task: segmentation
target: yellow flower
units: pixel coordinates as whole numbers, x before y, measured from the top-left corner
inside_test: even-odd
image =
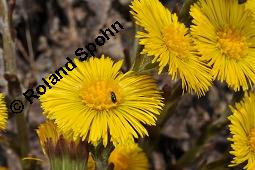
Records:
[[[255,168],[255,162],[252,162],[247,169],[248,170],[254,170]]]
[[[191,28],[197,47],[202,55],[202,59],[208,61],[212,68],[212,74],[214,78],[226,83],[236,91],[240,90],[241,86],[246,91],[255,81],[255,28],[254,19],[251,15],[251,11],[245,10],[244,4],[239,5],[237,0],[201,0],[191,7],[191,14],[194,19],[192,24],[194,24]]]
[[[58,130],[57,129],[56,125],[51,121],[47,121],[46,123],[41,124],[37,130],[36,131],[39,138],[40,143],[43,150],[44,154],[47,154],[45,150],[49,146],[47,146],[49,143],[50,141],[54,147],[57,143],[60,137],[60,134]]]
[[[88,61],[82,62],[75,60],[77,68],[71,72],[66,76],[51,89],[41,96],[42,106],[45,110],[49,118],[54,120],[63,133],[68,133],[72,132],[74,139],[81,137],[83,141],[86,139],[91,143],[95,145],[102,139],[104,146],[106,146],[109,138],[114,144],[123,143],[128,139],[138,138],[140,136],[148,135],[144,125],[155,125],[156,117],[162,108],[162,98],[153,79],[149,76],[145,75],[136,75],[132,72],[128,72],[124,74],[120,71],[122,65],[122,61],[115,63],[109,58],[102,56],[100,59],[91,57]]]
[[[48,121],[45,123],[41,124],[37,130],[36,130],[39,137],[39,140],[43,150],[44,154],[48,157],[50,164],[51,169],[86,169],[86,167],[91,168],[93,168],[93,162],[89,159],[88,146],[86,142],[81,142],[80,140],[74,141],[65,137],[57,127],[56,124],[55,125],[53,121]]]
[[[91,153],[90,153],[88,158],[87,167],[88,170],[96,170],[96,165],[94,159],[92,157]]]
[[[193,91],[199,95],[203,95],[208,90],[211,85],[211,81],[212,77],[209,73],[210,69],[202,62],[200,61],[195,48],[194,49],[193,41],[189,33],[189,31],[184,24],[178,22],[178,18],[175,14],[171,14],[169,10],[164,7],[158,0],[134,0],[131,5],[132,11],[131,12],[136,20],[136,23],[144,28],[144,31],[137,32],[137,37],[140,38],[139,43],[145,46],[141,54],[146,54],[150,56],[154,56],[153,62],[159,62],[159,74],[168,64],[168,71],[170,76],[175,80],[180,77],[182,81],[182,88],[189,92]]]
[[[108,162],[114,164],[114,170],[147,170],[149,169],[149,165],[148,160],[146,155],[138,145],[132,142],[133,143],[129,143],[129,145],[119,145],[114,149],[109,158]]]
[[[232,137],[228,139],[233,142],[231,145],[233,151],[230,151],[231,154],[235,156],[230,166],[234,166],[242,163],[246,161],[247,161],[247,166],[246,164],[245,169],[254,170],[255,164],[255,95],[254,93],[249,95],[247,94],[242,102],[236,104],[234,108],[232,106],[231,109],[232,113],[233,111],[233,115],[229,116],[229,121],[230,119],[231,123],[229,126]]]
[[[7,117],[8,117],[6,105],[4,100],[4,96],[1,92],[0,95],[0,130],[4,130],[6,128],[7,124]]]
[[[6,167],[0,166],[0,170],[8,170],[8,168]]]
[[[255,15],[255,1],[253,0],[247,0],[247,2],[245,4],[246,9],[250,10],[252,13],[253,11],[254,17]]]

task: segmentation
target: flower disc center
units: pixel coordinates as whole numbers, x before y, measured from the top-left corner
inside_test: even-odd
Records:
[[[243,36],[238,32],[231,28],[225,28],[217,32],[218,38],[218,44],[221,51],[221,53],[230,58],[234,59],[238,59],[242,58],[245,54],[246,49],[248,48],[246,40],[244,36]]]
[[[255,153],[255,128],[251,129],[249,136],[249,141],[252,151],[254,151]]]
[[[163,38],[167,46],[171,52],[172,53],[174,53],[177,57],[182,58],[186,58],[190,48],[190,43],[187,37],[185,37],[186,31],[184,27],[183,30],[180,26],[180,28],[175,27],[177,26],[170,25],[165,27],[162,32]]]
[[[82,99],[83,102],[89,107],[96,110],[107,110],[116,107],[121,103],[122,99],[122,95],[120,86],[115,82],[114,81],[104,80],[100,80],[87,85],[82,86],[80,90],[80,95]]]

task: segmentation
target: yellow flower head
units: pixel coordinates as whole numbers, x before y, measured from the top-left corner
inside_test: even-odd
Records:
[[[149,168],[149,163],[146,155],[138,145],[132,142],[128,145],[119,145],[114,149],[109,158],[108,162],[114,164],[114,170],[148,170]]]
[[[4,96],[1,92],[0,95],[0,130],[4,130],[6,128],[7,124],[7,117],[8,117],[6,105],[4,100]]]
[[[174,15],[160,3],[159,0],[134,0],[131,5],[132,11],[131,12],[136,20],[136,23],[144,28],[144,31],[140,31],[137,33],[137,37],[140,38],[140,44],[145,46],[142,53],[150,56],[154,56],[153,62],[159,61],[159,73],[161,73],[164,67],[169,66],[168,71],[170,76],[175,80],[180,77],[182,81],[182,88],[189,92],[193,91],[197,93],[199,96],[204,94],[208,90],[211,85],[211,76],[209,73],[210,69],[206,65],[200,61],[194,48],[193,42],[188,30],[183,23],[178,22],[178,18],[175,13]]]
[[[59,129],[58,129],[56,124],[52,121],[48,121],[45,123],[41,124],[37,130],[36,130],[39,137],[39,140],[42,147],[44,154],[49,158],[50,166],[51,164],[51,169],[86,169],[85,167],[87,166],[91,168],[93,168],[93,163],[90,158],[89,160],[88,146],[86,142],[78,141],[74,141],[70,139],[63,135]]]
[[[253,0],[247,0],[247,2],[245,4],[246,9],[250,10],[252,13],[253,11],[254,17],[255,15],[255,1]]]
[[[254,170],[255,164],[255,95],[254,93],[249,95],[247,94],[242,102],[236,104],[234,108],[232,106],[231,109],[232,113],[233,111],[233,115],[229,116],[229,121],[230,119],[231,123],[229,126],[232,136],[229,140],[233,142],[231,146],[233,150],[234,151],[230,151],[231,154],[235,156],[230,166],[234,166],[242,163],[246,161],[247,161],[247,165],[246,165],[245,169],[252,170]]]
[[[90,170],[96,170],[96,165],[94,159],[93,160],[92,156],[90,152],[87,163],[87,169]]]
[[[37,130],[36,131],[39,138],[40,143],[44,153],[45,155],[46,153],[45,149],[47,148],[48,141],[49,142],[51,142],[54,147],[57,143],[60,137],[60,133],[58,131],[56,126],[52,121],[48,121],[48,122],[41,124]]]
[[[91,58],[87,61],[83,62],[76,60],[74,62],[78,67],[67,75],[51,89],[41,96],[42,105],[50,119],[54,119],[59,128],[65,133],[72,131],[74,139],[80,137],[95,145],[102,139],[104,146],[106,146],[109,138],[115,144],[122,142],[123,144],[127,138],[131,139],[141,137],[148,134],[144,126],[145,124],[150,125],[155,125],[156,117],[154,116],[159,114],[162,107],[162,98],[153,79],[149,76],[145,75],[136,75],[131,72],[123,74],[120,70],[122,65],[122,61],[115,63],[109,58],[102,57],[100,58]]]
[[[6,167],[0,166],[0,170],[8,170],[8,168]]]
[[[57,126],[53,121],[49,120],[47,121],[39,126],[39,127],[36,131],[39,138],[40,143],[43,151],[45,155],[48,155],[49,157],[54,156],[60,152],[64,151],[65,152],[66,151],[70,153],[68,148],[69,146],[78,148],[80,146],[78,146],[80,141],[79,140],[75,141],[73,141],[70,137],[63,134],[62,133],[57,127]],[[75,150],[72,150],[72,152],[75,152]],[[66,146],[61,146],[61,145],[65,145]],[[74,149],[76,148],[71,148]],[[58,151],[61,150],[63,151]]]
[[[212,67],[212,74],[214,78],[225,82],[236,91],[242,87],[246,91],[250,85],[255,83],[255,29],[254,19],[251,15],[251,11],[245,10],[244,4],[240,5],[237,0],[201,0],[191,7],[191,14],[194,19],[192,24],[194,24],[191,28],[197,47],[202,55],[202,59],[209,61],[209,63]]]

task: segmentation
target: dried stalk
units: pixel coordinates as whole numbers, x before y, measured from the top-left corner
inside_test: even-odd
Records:
[[[2,35],[3,41],[3,56],[5,69],[5,73],[4,76],[8,83],[8,91],[10,99],[15,100],[13,99],[21,98],[22,94],[21,86],[18,78],[16,72],[17,74],[16,57],[16,51],[11,32],[11,27],[10,22],[11,24],[10,16],[11,16],[10,12],[12,12],[14,5],[13,3],[9,4],[9,10],[6,0],[0,0],[0,27]],[[29,149],[28,130],[27,123],[25,119],[24,113],[23,112],[21,113],[16,115],[16,122],[18,133],[17,132],[18,139],[20,143],[20,157],[24,157],[28,156]],[[23,163],[22,162],[23,169],[27,169],[29,168],[27,164]]]

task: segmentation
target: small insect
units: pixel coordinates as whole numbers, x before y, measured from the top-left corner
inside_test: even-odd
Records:
[[[111,99],[114,104],[115,102],[116,104],[117,100],[116,96],[114,92],[111,92]]]
[[[238,0],[239,4],[245,3],[247,0]]]

